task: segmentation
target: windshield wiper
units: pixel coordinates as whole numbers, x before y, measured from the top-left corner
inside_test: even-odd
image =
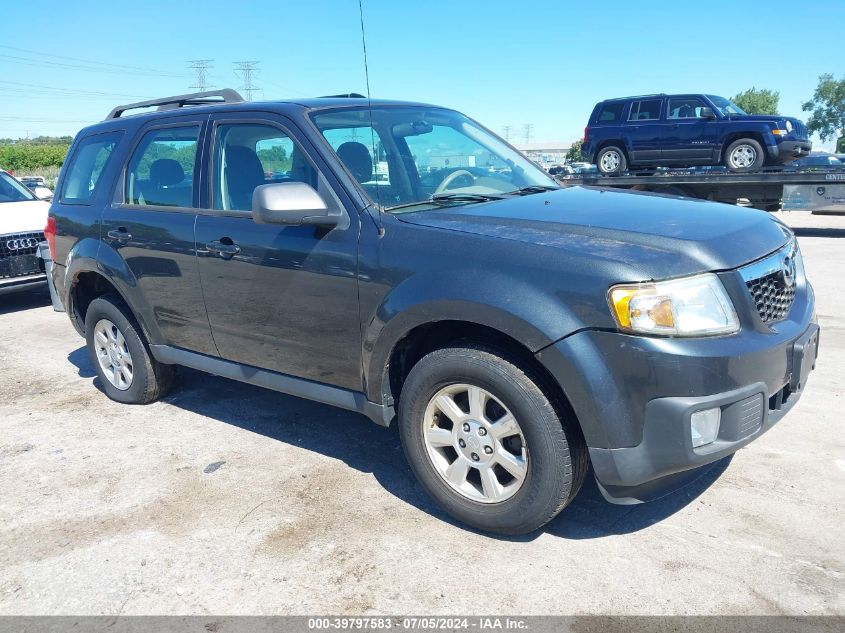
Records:
[[[447,193],[434,193],[428,201],[437,203],[444,202],[480,202],[503,199],[504,195],[496,194],[468,193],[462,193],[458,192],[452,193]]]
[[[434,194],[428,199],[387,207],[384,210],[391,211],[429,204],[434,204],[439,206],[454,203],[474,203],[491,201],[504,199],[505,195],[493,194],[469,193],[444,193]]]
[[[529,186],[523,187],[513,191],[508,192],[509,195],[527,195],[531,194],[557,190],[561,188],[556,186],[533,185]]]

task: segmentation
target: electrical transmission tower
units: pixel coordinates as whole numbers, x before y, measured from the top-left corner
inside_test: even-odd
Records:
[[[525,143],[529,145],[530,141],[531,135],[534,125],[529,123],[530,124],[524,124],[523,130],[524,132]]]
[[[503,129],[505,140],[510,141],[510,133],[511,135],[512,126],[508,125],[504,125],[502,129]]]
[[[189,60],[189,68],[193,70],[196,74],[196,80],[195,84],[188,87],[202,91],[206,91],[208,88],[207,74],[209,69],[214,67],[210,65],[214,60],[208,59]]]
[[[257,72],[258,61],[241,61],[239,62],[234,62],[235,68],[235,73],[241,77],[243,84],[240,89],[244,91],[247,101],[253,101],[253,93],[260,89],[253,84],[253,74]]]

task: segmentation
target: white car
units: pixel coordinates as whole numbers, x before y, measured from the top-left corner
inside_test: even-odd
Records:
[[[41,254],[44,241],[44,230],[47,220],[49,204],[39,199],[26,187],[5,171],[0,170],[0,295],[11,292],[46,284],[45,261]]]

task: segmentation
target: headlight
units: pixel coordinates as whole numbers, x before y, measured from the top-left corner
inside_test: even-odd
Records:
[[[739,322],[731,301],[716,274],[710,273],[668,281],[614,286],[607,292],[611,310],[620,329],[628,332],[674,336],[707,336],[733,333],[739,330]]]
[[[793,130],[793,126],[791,122],[792,121],[787,120],[786,123],[786,129],[788,133],[791,133]]]

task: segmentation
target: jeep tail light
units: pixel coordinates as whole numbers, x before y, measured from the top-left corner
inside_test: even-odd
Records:
[[[583,142],[587,143],[588,137],[589,128],[588,126],[584,128],[584,135]]]
[[[48,243],[51,260],[55,261],[56,248],[55,247],[56,225],[55,217],[49,216],[44,231],[45,238]]]

